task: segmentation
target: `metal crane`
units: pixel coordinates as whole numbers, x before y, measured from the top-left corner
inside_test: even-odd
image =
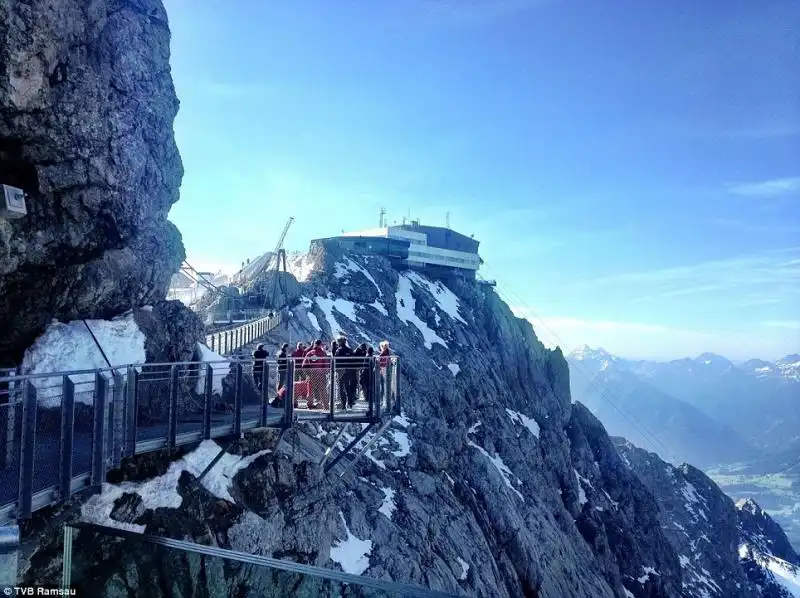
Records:
[[[287,271],[286,258],[286,254],[283,245],[289,229],[295,218],[290,217],[284,227],[273,252],[269,259],[264,259],[255,271],[245,278],[244,268],[236,275],[234,280],[246,290],[260,275],[269,269],[274,259],[276,260],[276,269],[280,270],[282,263],[283,271]]]
[[[276,255],[276,270],[281,272],[281,261],[282,259],[283,269],[282,271],[287,272],[286,253],[283,245],[289,229],[295,218],[290,217],[287,222],[280,236],[273,253]]]
[[[284,279],[279,273],[281,272],[288,273],[286,253],[283,245],[288,231],[295,218],[290,217],[285,225],[273,252],[275,256],[275,270],[276,274],[273,281],[270,305],[272,309],[278,308],[277,304],[277,297],[278,285],[280,285],[285,297],[286,291],[284,284]],[[266,309],[267,306],[267,295],[265,292],[264,305]]]

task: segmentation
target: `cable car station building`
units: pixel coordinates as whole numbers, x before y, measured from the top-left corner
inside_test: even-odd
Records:
[[[448,228],[422,225],[417,221],[413,221],[409,224],[397,225],[344,233],[340,236],[314,240],[311,244],[335,244],[345,251],[362,254],[386,256],[397,269],[411,268],[439,275],[457,274],[474,278],[476,273],[482,262],[478,253],[479,241]]]

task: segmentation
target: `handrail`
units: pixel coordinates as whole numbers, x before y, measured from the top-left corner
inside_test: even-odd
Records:
[[[326,568],[283,560],[179,540],[108,527],[86,522],[71,522],[65,524],[64,548],[65,554],[72,554],[72,537],[71,530],[84,530],[108,536],[131,539],[150,544],[201,555],[225,559],[257,566],[321,578],[342,583],[365,587],[403,596],[411,596],[421,598],[457,598],[459,595],[429,589],[419,586],[383,580],[366,576],[361,576]],[[70,589],[69,568],[72,558],[64,558],[64,589]]]

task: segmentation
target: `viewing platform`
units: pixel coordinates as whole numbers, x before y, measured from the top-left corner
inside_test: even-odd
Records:
[[[0,522],[29,518],[35,510],[65,502],[72,494],[89,489],[99,492],[108,472],[120,468],[123,459],[161,450],[171,451],[214,438],[240,438],[244,432],[258,428],[290,429],[297,421],[310,421],[385,427],[400,411],[398,356],[349,358],[321,357],[314,365],[290,358],[279,363],[273,358],[258,364],[251,359],[231,359],[226,361],[140,364],[101,369],[0,377]],[[280,386],[282,400],[275,400]]]

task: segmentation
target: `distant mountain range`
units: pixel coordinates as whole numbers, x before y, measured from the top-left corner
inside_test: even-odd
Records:
[[[767,455],[800,450],[800,355],[789,355],[775,362],[754,359],[737,365],[726,358],[712,353],[705,353],[697,357],[664,362],[622,359],[605,351],[584,346],[568,355],[572,396],[595,412],[611,433],[621,435],[643,446],[651,447],[669,460],[683,460],[703,466],[760,459]],[[643,428],[652,432],[654,437],[641,432]]]

